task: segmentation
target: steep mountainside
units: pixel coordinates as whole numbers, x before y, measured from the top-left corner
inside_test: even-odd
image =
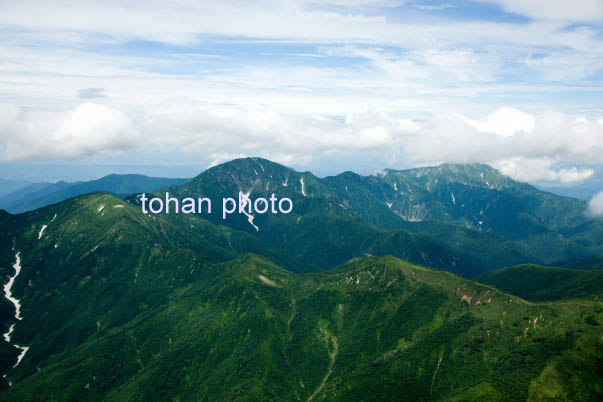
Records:
[[[15,221],[13,226],[2,225],[4,236],[15,236],[15,248],[3,249],[3,258],[13,264],[16,252],[20,252],[22,270],[15,283],[14,294],[22,304],[22,320],[17,322],[10,341],[29,348],[18,366],[7,371],[7,378],[13,385],[0,393],[0,400],[52,401],[57,400],[207,400],[368,400],[436,400],[503,401],[542,400],[543,394],[569,400],[596,400],[603,395],[599,380],[603,346],[601,339],[603,304],[595,300],[531,303],[451,273],[429,269],[389,257],[358,258],[329,273],[296,274],[261,256],[271,250],[252,236],[188,216],[150,216],[112,196],[95,194],[83,196],[16,217],[4,214],[1,218]],[[17,349],[9,363],[16,362]]]
[[[169,187],[169,193],[181,197],[206,196],[218,200],[222,197],[236,197],[241,192],[253,198],[272,194],[293,199],[295,208],[291,215],[254,214],[252,222],[247,216],[233,216],[223,223],[235,228],[249,231],[266,240],[282,242],[298,232],[300,222],[315,215],[319,225],[330,226],[333,216],[348,222],[355,220],[383,230],[401,230],[426,236],[455,250],[457,254],[470,255],[482,266],[481,271],[528,262],[549,263],[603,252],[603,222],[586,217],[586,202],[543,192],[527,184],[516,182],[485,165],[445,165],[401,171],[389,170],[367,177],[348,172],[332,177],[320,179],[307,172],[301,173],[261,158],[246,158],[236,160],[211,168],[184,185]],[[319,249],[304,250],[318,259],[324,258]],[[428,260],[416,262],[454,270],[451,266],[431,264]],[[213,217],[217,223],[221,218],[220,204]],[[354,249],[369,252],[354,244]],[[333,260],[323,265],[330,266]]]
[[[14,252],[13,247],[15,239],[16,218],[4,211],[0,210],[0,278],[2,278],[3,291],[3,295],[0,299],[0,328],[4,334],[8,327],[6,324],[12,321],[15,313],[14,306],[4,297],[5,291],[5,285],[8,277],[12,276],[12,265],[14,262]],[[7,342],[0,341],[0,372],[5,373],[9,371],[12,365],[11,363],[14,359],[15,349]],[[5,384],[0,380],[0,389],[5,388]]]
[[[170,196],[182,199],[186,197],[207,197],[213,200],[212,213],[201,215],[216,223],[247,231],[305,263],[323,270],[331,268],[355,257],[390,254],[421,264],[449,270],[469,277],[482,271],[480,262],[462,251],[458,252],[432,239],[402,230],[383,230],[367,223],[355,216],[352,210],[333,201],[335,191],[310,173],[299,173],[272,162],[255,158],[248,158],[211,168],[186,184],[167,188]],[[277,194],[279,198],[288,197],[293,201],[294,209],[290,214],[256,214],[250,217],[244,214],[233,214],[223,221],[221,198],[226,197],[237,198],[240,192],[252,198],[269,197],[272,193]]]
[[[176,286],[207,264],[229,260],[248,252],[262,253],[291,270],[303,270],[304,266],[247,233],[234,231],[222,226],[217,226],[203,220],[189,217],[167,217],[143,215],[140,210],[110,195],[92,194],[68,200],[58,204],[15,217],[0,211],[3,220],[0,232],[3,238],[1,260],[3,277],[14,277],[14,266],[18,252],[24,270],[13,280],[12,295],[22,303],[21,316],[37,318],[16,321],[14,315],[15,307],[4,298],[0,304],[0,328],[11,335],[13,344],[42,330],[48,337],[45,342],[27,355],[35,360],[36,353],[58,352],[64,348],[66,339],[80,340],[94,332],[99,311],[103,311],[103,322],[110,326],[117,322],[122,322],[163,301]],[[151,270],[146,280],[133,289],[130,285],[130,279],[137,284],[139,273],[147,268]],[[12,357],[2,362],[15,364],[18,353],[12,347]],[[17,324],[11,334],[11,324]],[[173,276],[179,270],[179,276]]]

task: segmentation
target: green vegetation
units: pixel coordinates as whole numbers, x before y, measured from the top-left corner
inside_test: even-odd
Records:
[[[441,401],[599,400],[603,394],[601,382],[603,303],[593,298],[535,304],[445,271],[430,269],[389,256],[356,258],[329,272],[298,274],[284,268],[263,256],[272,253],[276,262],[280,254],[254,236],[190,216],[143,215],[138,208],[108,194],[91,194],[15,217],[4,214],[0,218],[14,221],[14,226],[2,225],[6,236],[16,235],[16,249],[21,250],[23,270],[16,283],[15,295],[23,302],[23,317],[13,333],[14,341],[31,347],[25,359],[6,377],[14,384],[0,393],[0,400],[56,401],[60,400],[199,401],[231,400],[248,401],[294,400]],[[3,258],[10,260],[14,250],[3,249]],[[42,225],[48,226],[38,240]]]
[[[542,266],[530,264],[500,269],[488,272],[477,277],[477,281],[497,287],[497,288],[528,300],[537,301],[548,301],[573,298],[594,297],[598,299],[603,295],[603,270],[582,270],[565,268]]]
[[[322,270],[344,262],[350,258],[369,254],[380,247],[358,241],[371,238],[380,231],[404,233],[399,236],[419,243],[428,239],[441,245],[438,251],[433,246],[419,247],[425,257],[401,253],[395,255],[421,264],[449,270],[469,277],[496,268],[526,263],[548,264],[603,253],[603,222],[585,216],[587,202],[543,192],[527,184],[514,181],[486,165],[467,165],[445,164],[440,166],[397,171],[389,169],[375,175],[364,177],[351,172],[321,179],[308,172],[301,173],[262,158],[245,158],[235,160],[209,169],[187,183],[169,187],[169,193],[181,197],[208,197],[215,199],[249,192],[251,197],[266,197],[273,193],[294,200],[294,212],[290,215],[257,215],[254,221],[261,229],[257,233],[244,216],[221,221],[221,210],[208,217],[216,223],[247,231],[278,247],[285,243],[291,255]],[[393,244],[391,250],[400,249],[399,244]]]
[[[13,286],[13,295],[21,301],[23,321],[14,320],[14,305],[0,300],[0,329],[5,333],[15,323],[10,342],[0,344],[0,401],[391,401],[597,401],[603,399],[603,280],[598,259],[584,256],[601,254],[601,222],[584,217],[584,202],[548,194],[507,178],[484,165],[453,165],[380,173],[366,178],[350,172],[322,179],[258,158],[245,158],[209,169],[189,182],[158,190],[179,198],[237,196],[239,190],[254,197],[272,194],[293,199],[293,213],[255,215],[253,228],[245,216],[232,215],[224,221],[217,202],[211,215],[142,214],[136,194],[120,197],[102,193],[85,194],[16,216],[0,210],[0,276],[12,277],[16,251],[20,252],[22,269]],[[529,264],[491,270],[503,266],[568,259],[568,269]],[[29,346],[26,356],[14,369],[19,351],[12,344]]]
[[[594,256],[592,257],[588,257],[569,261],[561,262],[554,264],[561,267],[581,269],[587,270],[594,269],[599,269],[599,270],[603,269],[603,256]]]

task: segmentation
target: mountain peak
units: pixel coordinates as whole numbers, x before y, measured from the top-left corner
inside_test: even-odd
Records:
[[[387,169],[380,175],[418,180],[430,188],[437,184],[450,183],[457,183],[472,186],[500,190],[514,187],[520,184],[489,165],[480,163],[445,163],[440,165],[414,168],[402,170]]]
[[[211,167],[206,172],[214,171],[218,170],[247,169],[251,171],[255,170],[257,172],[266,172],[266,170],[292,170],[292,169],[270,160],[259,157],[245,157],[231,160]]]

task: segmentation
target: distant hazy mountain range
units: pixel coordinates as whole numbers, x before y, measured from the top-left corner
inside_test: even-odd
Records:
[[[603,313],[600,257],[603,245],[602,222],[585,216],[586,202],[553,195],[512,180],[485,165],[447,165],[362,176],[349,172],[323,179],[262,159],[249,157],[214,167],[189,181],[153,190],[156,195],[228,197],[244,192],[253,198],[273,194],[294,200],[291,214],[233,215],[224,221],[219,210],[210,215],[142,214],[136,193],[122,197],[101,193],[79,195],[17,216],[0,210],[0,274],[20,309],[21,320],[16,318],[15,304],[6,296],[0,300],[0,325],[4,338],[0,350],[0,400],[221,401],[321,400],[338,401],[596,401],[602,399]],[[565,260],[572,269],[535,265]]]
[[[22,180],[0,179],[0,198],[15,191],[19,189],[27,186],[32,184],[31,182]]]
[[[19,213],[29,211],[67,199],[75,196],[92,192],[101,191],[117,194],[128,194],[136,192],[146,192],[153,191],[163,186],[184,183],[189,179],[179,179],[157,178],[134,174],[127,174],[123,175],[111,174],[99,179],[85,182],[68,182],[60,181],[56,183],[35,183],[21,187],[14,191],[0,197],[0,208],[12,213]]]

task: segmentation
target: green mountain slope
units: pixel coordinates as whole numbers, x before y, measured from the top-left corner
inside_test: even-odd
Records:
[[[209,264],[195,261],[195,254],[171,248],[169,257],[156,248],[153,260],[137,254],[132,262],[123,266],[97,260],[93,271],[60,276],[61,269],[46,263],[47,274],[23,293],[26,318],[36,312],[35,320],[23,320],[19,338],[32,346],[26,360],[9,375],[15,385],[0,395],[3,400],[208,400],[410,400],[537,400],[545,391],[570,400],[595,400],[603,394],[597,379],[597,360],[603,357],[600,335],[603,311],[599,302],[529,303],[491,288],[447,273],[416,266],[391,257],[357,259],[331,273],[298,275],[283,269],[263,257],[249,254],[225,263]],[[35,266],[37,259],[24,255],[24,266]]]
[[[12,213],[19,213],[29,211],[59,202],[78,195],[100,191],[109,192],[115,194],[128,194],[140,192],[150,192],[164,186],[184,183],[190,179],[178,179],[158,178],[135,174],[111,174],[96,180],[70,183],[61,182],[44,185],[36,184],[7,195],[0,200],[0,207]]]
[[[603,270],[584,270],[534,265],[522,265],[518,266],[494,270],[478,276],[474,279],[528,300],[537,301],[557,300],[562,299],[592,297],[600,298],[603,293]]]
[[[14,262],[14,252],[12,248],[15,240],[16,218],[4,211],[0,210],[0,278],[2,278],[1,284],[4,285],[9,277],[13,275],[12,266]],[[11,362],[14,360],[15,350],[9,343],[0,340],[0,372],[5,373],[9,371],[12,366]],[[14,307],[4,296],[4,291],[3,295],[0,299],[0,329],[3,329],[2,333],[6,333],[7,323],[12,322],[15,312]],[[0,390],[6,387],[6,381],[0,381]]]
[[[603,222],[585,216],[586,202],[545,193],[527,184],[516,182],[485,165],[446,165],[400,171],[390,170],[366,177],[350,172],[320,179],[307,172],[301,173],[261,158],[246,158],[234,160],[207,170],[186,184],[170,187],[168,192],[181,198],[188,196],[205,196],[219,200],[223,197],[237,197],[239,191],[252,197],[266,197],[273,193],[280,197],[290,197],[294,202],[295,221],[291,216],[256,215],[251,226],[246,216],[233,216],[223,223],[237,229],[248,231],[268,241],[273,241],[266,236],[276,237],[279,243],[284,239],[297,236],[299,218],[325,217],[324,227],[330,226],[328,220],[334,217],[349,222],[358,221],[380,230],[401,230],[426,236],[461,255],[470,256],[481,267],[479,271],[524,263],[550,263],[554,261],[572,259],[603,252],[602,234]],[[315,259],[324,259],[319,249],[294,250],[303,257],[305,251]],[[355,256],[371,253],[354,243]],[[214,214],[215,223],[221,219],[221,206],[217,205],[218,210]],[[430,265],[428,260],[412,260],[418,263]],[[332,266],[334,261],[325,261],[323,267]],[[450,265],[432,265],[450,270]],[[355,243],[346,237],[341,242]],[[474,272],[471,267],[464,272]],[[362,238],[372,237],[362,234]]]
[[[391,254],[421,264],[449,270],[469,277],[481,272],[480,262],[474,258],[427,237],[402,230],[382,230],[363,221],[344,205],[333,201],[334,190],[310,173],[299,173],[272,162],[257,158],[247,158],[218,166],[203,173],[188,183],[166,189],[172,197],[182,199],[186,197],[207,197],[213,200],[212,214],[201,215],[215,223],[224,224],[236,229],[245,230],[302,262],[316,267],[320,270],[326,270],[356,257]],[[240,192],[253,198],[268,197],[274,193],[292,200],[295,209],[289,214],[255,214],[252,225],[246,215],[235,213],[222,220],[222,197],[237,198]]]
[[[477,165],[443,166],[438,179],[436,167],[364,177],[350,173],[323,179],[257,158],[246,158],[212,168],[187,183],[160,190],[180,198],[206,196],[216,200],[242,192],[254,197],[275,194],[292,198],[295,207],[291,214],[246,216],[234,214],[224,221],[217,202],[211,215],[142,214],[136,194],[122,199],[103,193],[86,194],[16,216],[0,210],[0,273],[5,284],[14,274],[12,267],[19,252],[22,268],[10,291],[20,301],[23,320],[14,319],[14,306],[3,298],[0,304],[0,328],[5,335],[14,323],[10,341],[0,345],[0,401],[113,401],[320,400],[331,401],[597,401],[603,398],[603,312],[601,272],[522,265],[478,277],[481,281],[495,283],[502,289],[454,275],[474,276],[504,261],[534,258],[548,247],[552,254],[579,254],[600,247],[595,236],[599,222],[582,218],[574,201],[531,194],[531,189]],[[482,206],[490,207],[488,229],[480,231],[469,224]],[[502,233],[504,220],[528,225],[525,233]],[[567,208],[575,224],[556,225],[558,208]],[[395,205],[425,205],[405,215]],[[567,245],[567,251],[553,253],[560,244]],[[532,243],[541,249],[526,253]]]
[[[14,220],[14,226],[2,225],[6,236],[15,235],[16,247],[2,250],[5,261],[21,251],[22,272],[15,283],[14,295],[21,301],[23,320],[18,322],[10,340],[30,348],[20,364],[6,373],[13,386],[0,393],[0,400],[274,400],[406,400],[538,400],[545,392],[572,400],[596,400],[601,394],[597,361],[603,357],[603,346],[600,339],[603,305],[595,299],[540,304],[527,302],[498,290],[445,272],[425,268],[390,257],[357,258],[329,273],[298,275],[253,252],[271,254],[271,249],[253,236],[189,216],[143,215],[138,208],[107,194],[91,194],[18,216],[2,215],[4,220]],[[8,364],[16,361],[15,351]]]
[[[418,188],[421,202],[413,201],[421,211],[422,220],[441,220],[488,232],[511,241],[525,255],[529,256],[531,261],[541,261],[550,263],[556,260],[571,259],[581,256],[600,253],[603,224],[602,220],[594,220],[586,214],[587,202],[541,191],[530,185],[514,181],[485,165],[465,165],[445,164],[440,166],[399,171],[386,171],[383,177],[401,188],[409,182],[416,186],[410,188],[408,197],[412,200]]]

